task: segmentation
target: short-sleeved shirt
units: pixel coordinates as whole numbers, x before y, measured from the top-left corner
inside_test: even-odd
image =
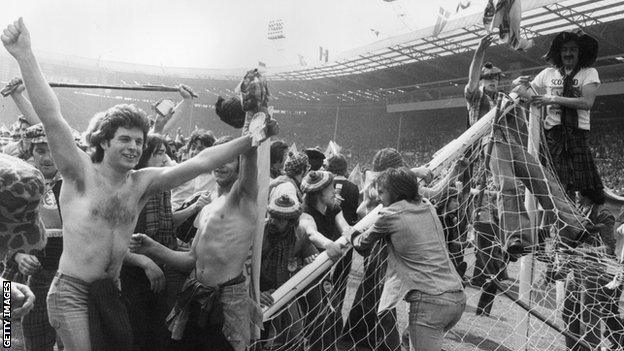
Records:
[[[495,103],[491,97],[484,93],[483,88],[484,87],[480,87],[474,91],[470,92],[467,85],[464,90],[464,95],[466,99],[468,112],[467,128],[471,126],[475,123],[482,117],[495,107]]]
[[[563,95],[563,78],[559,70],[554,67],[550,67],[543,70],[535,77],[531,83],[534,87],[546,90],[546,94],[550,95],[559,96]],[[578,71],[574,78],[573,84],[574,96],[578,97],[582,96],[582,87],[591,84],[600,84],[599,74],[595,68],[583,68]],[[562,111],[560,105],[555,104],[546,106],[546,117],[544,121],[544,128],[548,130],[557,125],[561,125],[561,115]],[[590,130],[590,110],[577,109],[578,117],[578,125],[579,129]]]

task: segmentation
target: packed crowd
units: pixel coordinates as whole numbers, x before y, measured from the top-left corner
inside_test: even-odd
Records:
[[[485,154],[492,189],[501,201],[479,194],[474,199],[474,216],[460,214],[459,197],[474,180],[471,166],[460,160],[433,185],[431,170],[417,166],[431,159],[432,153],[462,131],[455,127],[438,132],[432,122],[417,128],[407,123],[398,141],[404,155],[375,138],[378,129],[390,136],[394,124],[359,123],[352,128],[362,141],[347,149],[325,153],[317,147],[293,149],[284,140],[273,140],[269,145],[270,182],[258,184],[258,147],[280,131],[297,123],[280,125],[269,115],[267,82],[257,70],[248,71],[240,85],[240,97],[219,98],[214,109],[221,120],[243,133],[236,138],[197,128],[187,138],[173,126],[192,117],[194,91],[189,86],[179,85],[180,102],[157,101],[150,117],[132,104],[117,105],[95,115],[84,132],[79,134],[63,117],[57,95],[51,90],[31,49],[29,32],[21,19],[5,28],[1,41],[20,66],[21,76],[4,88],[22,114],[16,124],[18,137],[4,145],[3,166],[1,176],[12,181],[3,191],[21,196],[20,189],[38,180],[45,189],[34,204],[43,227],[35,226],[41,240],[29,241],[37,250],[10,249],[2,279],[13,282],[23,306],[13,315],[22,319],[27,350],[51,350],[55,344],[69,350],[208,350],[246,350],[254,339],[276,336],[265,348],[322,350],[334,347],[338,339],[352,347],[376,348],[378,340],[371,340],[371,328],[382,328],[386,347],[397,351],[402,345],[396,328],[396,302],[402,298],[410,304],[408,342],[413,350],[440,350],[444,334],[460,321],[466,307],[465,283],[482,288],[477,314],[489,314],[499,279],[505,279],[507,262],[518,260],[534,246],[527,210],[517,201],[519,181],[536,195],[542,208],[555,214],[545,220],[566,247],[606,245],[609,255],[615,255],[614,216],[604,209],[602,183],[587,142],[590,109],[600,80],[585,52],[586,37],[565,32],[556,37],[547,58],[553,65],[535,78],[519,77],[514,83],[523,101],[547,107],[545,132],[555,171],[539,169],[539,162],[527,152],[520,130],[524,121],[515,113],[495,121]],[[260,263],[260,305],[272,306],[274,291],[323,252],[335,264],[328,283],[306,295],[303,303],[263,325],[261,309],[250,296],[250,265]],[[595,292],[597,283],[579,275],[568,279],[564,319],[568,330],[567,345],[601,343],[595,321],[585,321],[577,311],[581,302],[571,298],[582,286],[611,313],[606,323],[614,348],[624,344],[624,325],[616,312],[621,286]],[[492,100],[502,73],[491,64],[483,64],[483,54],[493,38],[486,36],[476,50],[466,91],[469,126],[495,107]],[[360,254],[370,257],[347,320],[341,313],[353,253],[338,241],[344,236]],[[472,280],[465,279],[464,247],[457,244],[467,224],[457,218],[474,218],[472,225],[476,233],[477,260]],[[325,143],[332,135],[322,120],[304,122],[322,124],[309,145]],[[358,162],[368,169],[362,182],[349,181],[348,168]],[[360,232],[354,228],[359,219],[378,210],[374,225]],[[324,301],[340,301],[322,321],[316,318]],[[250,252],[256,231],[264,234],[258,258]],[[260,211],[259,192],[267,186],[269,195],[266,213]],[[301,333],[277,333],[299,327],[293,318],[310,325]],[[562,87],[553,87],[545,76],[562,74]],[[542,95],[527,94],[528,84],[548,90]],[[37,219],[9,208],[14,220]],[[578,206],[567,202],[566,195],[578,192]],[[17,235],[15,225],[8,230],[3,222],[2,235]],[[588,89],[574,77],[578,72],[593,89]],[[385,281],[379,271],[398,278]],[[258,218],[264,219],[264,227],[257,229]],[[589,325],[582,333],[579,323]]]

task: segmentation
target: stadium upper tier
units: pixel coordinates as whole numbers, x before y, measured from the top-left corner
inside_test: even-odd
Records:
[[[272,99],[276,105],[289,106],[323,104],[327,105],[395,103],[435,100],[461,96],[474,49],[485,32],[482,25],[482,14],[478,13],[449,21],[438,36],[433,36],[433,26],[386,39],[343,53],[337,60],[315,67],[268,67],[266,75],[271,82]],[[570,0],[561,2],[550,0],[524,0],[523,5],[522,36],[533,40],[535,45],[526,52],[513,51],[504,45],[496,45],[488,50],[486,58],[503,70],[507,81],[520,74],[533,74],[547,65],[540,57],[546,52],[553,35],[563,30],[581,28],[598,39],[600,44],[598,66],[603,81],[624,81],[624,42],[621,38],[624,28],[624,1],[606,0]],[[232,90],[246,69],[218,70],[140,65],[47,54],[42,59],[44,68],[51,81],[109,84],[174,84],[181,81],[210,96],[227,96],[233,94]],[[17,66],[5,56],[0,58],[0,79],[6,81],[17,74]]]

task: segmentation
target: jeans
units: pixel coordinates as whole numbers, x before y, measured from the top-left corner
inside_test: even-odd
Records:
[[[57,273],[50,287],[47,298],[47,306],[50,325],[54,328],[61,339],[66,350],[71,351],[87,351],[91,349],[89,330],[88,299],[89,299],[89,284],[79,279],[59,273]]]
[[[251,329],[262,325],[262,316],[259,308],[253,300],[249,296],[249,290],[247,282],[243,282],[235,285],[226,286],[222,288],[221,301],[223,308],[224,323],[222,333],[236,351],[244,351],[250,343],[252,336]]]
[[[28,281],[28,285],[35,295],[35,301],[33,309],[28,314],[23,317],[22,321],[25,351],[42,351],[47,350],[52,351],[57,340],[56,332],[50,324],[47,310],[46,297],[55,274],[56,270],[41,269],[31,275]],[[59,349],[63,349],[62,345],[59,345]]]
[[[414,290],[407,294],[405,300],[410,303],[409,320],[409,336],[411,345],[410,350],[415,351],[432,351],[441,350],[442,341],[444,333],[451,329],[461,318],[466,306],[466,294],[462,291],[446,292],[439,295],[431,295]]]
[[[583,227],[573,207],[568,203],[566,195],[553,174],[546,168],[541,166],[538,160],[527,152],[522,146],[512,143],[494,142],[490,160],[490,166],[495,184],[499,186],[500,191],[497,202],[501,228],[506,239],[505,248],[511,243],[520,243],[523,248],[530,247],[535,244],[531,235],[531,226],[528,215],[524,206],[524,200],[518,192],[516,182],[521,181],[524,185],[537,199],[542,208],[549,213],[549,222],[558,224],[561,240],[567,244],[574,244],[580,236]]]
[[[172,350],[223,350],[246,351],[252,336],[251,328],[262,325],[262,317],[259,307],[250,299],[247,281],[240,283],[221,287],[220,303],[222,308],[223,318],[223,324],[219,331],[218,326],[210,324],[208,320],[204,326],[199,326],[200,313],[202,306],[196,301],[192,301],[182,340],[169,339],[167,349]]]

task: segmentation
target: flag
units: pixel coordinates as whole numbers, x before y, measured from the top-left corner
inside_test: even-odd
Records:
[[[333,141],[331,141],[329,142],[324,154],[325,154],[326,158],[330,158],[331,156],[340,154],[341,148],[338,144]]]
[[[262,62],[263,61],[258,61],[258,67],[265,68],[266,68],[266,63]]]
[[[370,28],[370,31],[374,34],[375,34],[376,37],[379,37],[380,33],[381,32],[372,28]]]
[[[322,46],[319,46],[319,61],[323,62],[328,62],[328,49],[326,49],[324,50]]]
[[[435,26],[434,25],[433,36],[437,37],[443,30],[451,14],[451,12],[441,7],[439,7],[439,11],[437,20]]]
[[[471,1],[469,0],[460,0],[456,8],[456,12],[457,14],[460,10],[464,10],[466,9],[471,5]]]
[[[290,146],[289,151],[290,152],[297,153],[298,151],[296,144],[297,143],[292,142],[294,143]]]
[[[360,190],[363,189],[363,183],[364,185],[363,177],[361,169],[359,162],[353,169],[350,174],[348,178],[349,181],[356,185],[357,185]]]
[[[304,56],[299,54],[298,53],[299,62],[301,66],[307,66],[307,62],[305,60]]]

